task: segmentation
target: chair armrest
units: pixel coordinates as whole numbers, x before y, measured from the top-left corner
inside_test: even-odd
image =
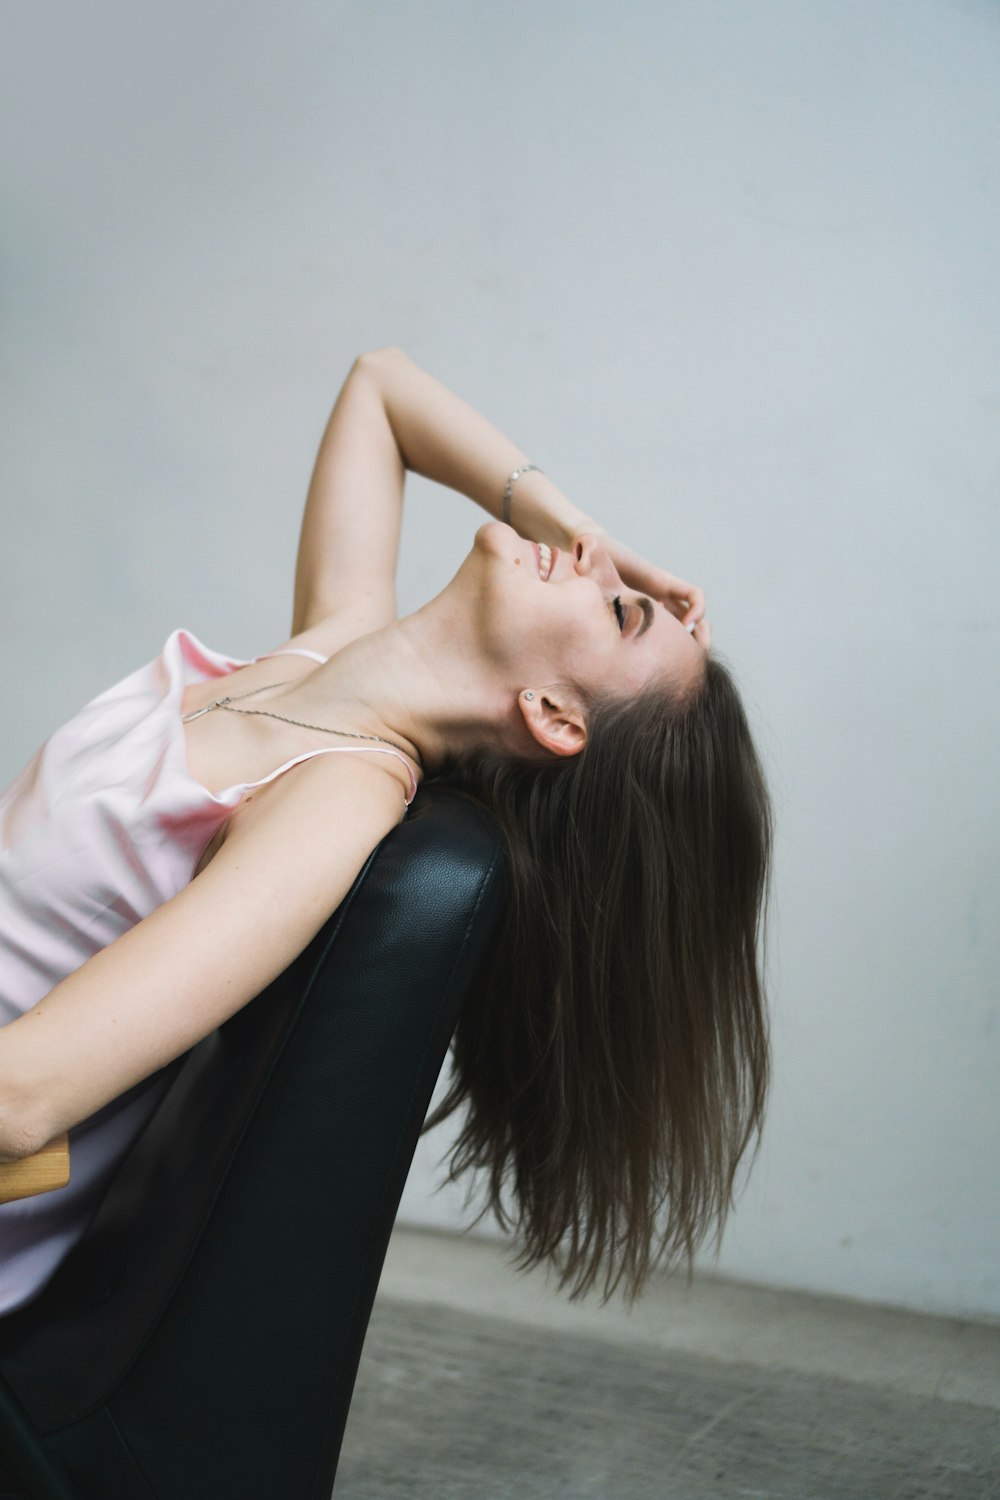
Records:
[[[70,1161],[68,1132],[64,1132],[51,1140],[39,1150],[13,1161],[0,1162],[0,1204],[53,1191],[67,1185],[70,1180]]]

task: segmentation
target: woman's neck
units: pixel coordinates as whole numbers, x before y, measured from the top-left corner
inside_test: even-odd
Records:
[[[408,754],[427,776],[435,773],[447,753],[496,737],[496,725],[505,712],[507,694],[482,671],[466,634],[433,601],[417,612],[345,645],[324,664],[298,679],[270,699],[275,711],[316,727],[378,735]]]

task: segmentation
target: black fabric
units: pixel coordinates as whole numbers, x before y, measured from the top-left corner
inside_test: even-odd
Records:
[[[471,1002],[501,915],[507,883],[498,831],[466,798],[432,787],[421,789],[408,817],[374,852],[343,905],[283,977],[172,1067],[171,1090],[131,1151],[84,1238],[32,1304],[0,1320],[0,1386],[24,1414],[23,1429],[0,1401],[0,1451],[35,1442],[85,1500],[268,1500],[328,1500],[367,1323],[393,1222],[420,1129],[460,1008]]]

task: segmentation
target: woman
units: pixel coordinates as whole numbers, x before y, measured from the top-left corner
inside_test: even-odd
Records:
[[[0,1314],[33,1297],[81,1234],[116,1165],[160,1100],[158,1072],[263,990],[297,956],[345,897],[371,850],[401,819],[420,781],[441,777],[491,810],[507,839],[515,885],[486,991],[458,1022],[452,1088],[425,1128],[468,1104],[450,1170],[487,1169],[492,1208],[524,1238],[523,1265],[550,1257],[578,1295],[604,1270],[606,1296],[621,1279],[634,1296],[659,1257],[693,1249],[728,1210],[736,1167],[764,1115],[769,1052],[757,946],[769,867],[770,825],[765,783],[730,675],[711,654],[703,591],[638,557],[576,508],[512,442],[393,347],[359,357],[340,392],[319,451],[302,520],[291,640],[252,662],[223,656],[177,629],[157,659],[101,695],[47,742],[0,800],[0,938],[7,951],[0,1014],[0,1157],[12,1162],[71,1129],[73,1181],[59,1192],[0,1204]],[[468,495],[492,515],[448,587],[412,616],[396,619],[394,585],[404,479],[408,468]]]

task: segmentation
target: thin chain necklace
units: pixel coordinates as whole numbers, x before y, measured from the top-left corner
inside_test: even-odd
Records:
[[[268,716],[299,727],[366,740],[376,741],[390,745],[399,751],[399,746],[382,736],[335,729],[304,723],[270,711],[258,710],[243,710],[228,708],[235,699],[253,695],[269,688],[287,685],[287,681],[281,683],[266,685],[239,695],[231,695],[215,700],[201,709],[182,717],[182,722],[188,722],[219,707],[241,715],[253,715]]]

